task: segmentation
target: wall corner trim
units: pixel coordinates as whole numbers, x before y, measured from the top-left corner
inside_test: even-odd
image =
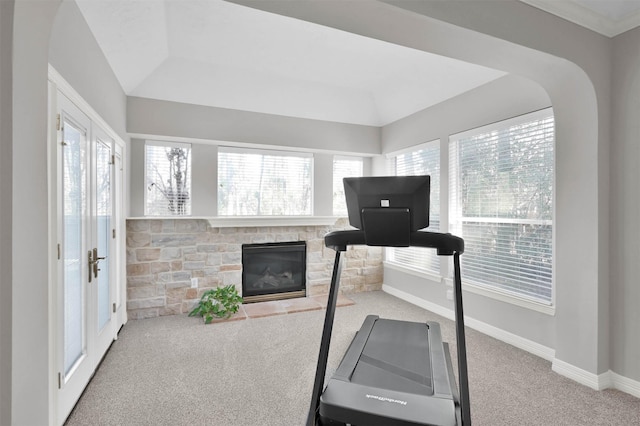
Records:
[[[557,373],[595,390],[602,390],[613,386],[611,372],[609,371],[598,375],[587,371],[559,359],[555,358],[552,363],[552,370]]]
[[[626,377],[618,374],[612,371],[608,371],[612,385],[612,387],[621,391],[629,394],[638,398],[640,398],[640,381],[636,381]]]

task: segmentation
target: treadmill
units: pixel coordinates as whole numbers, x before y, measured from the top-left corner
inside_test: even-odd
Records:
[[[336,252],[310,408],[306,426],[362,426],[471,425],[459,257],[464,251],[464,240],[450,234],[419,231],[429,225],[430,176],[386,176],[379,177],[345,178],[344,183],[350,225],[357,229],[331,232],[325,236],[325,245]],[[459,391],[456,382],[448,344],[442,341],[439,323],[433,322],[421,323],[380,318],[376,315],[368,315],[351,343],[334,375],[325,383],[326,368],[344,253],[350,245],[402,247],[415,246],[436,249],[438,256],[452,256],[454,264],[454,292]]]

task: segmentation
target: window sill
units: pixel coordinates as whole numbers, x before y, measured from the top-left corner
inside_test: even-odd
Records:
[[[255,216],[215,217],[189,216],[146,216],[144,217],[129,217],[128,220],[166,220],[170,219],[181,220],[206,220],[211,227],[219,228],[238,227],[255,227],[274,226],[278,227],[291,226],[334,226],[340,218],[333,216]]]
[[[390,261],[384,261],[383,263],[384,267],[386,267],[415,276],[429,280],[438,283],[443,283],[443,278],[436,273],[427,271],[427,270],[408,267],[408,266],[397,263]]]
[[[555,306],[546,304],[514,295],[505,291],[501,291],[497,289],[488,288],[474,283],[467,282],[466,283],[463,276],[463,290],[486,297],[542,313],[547,315],[554,316],[555,314]],[[453,287],[453,281],[450,277],[445,280],[447,287]]]
[[[555,315],[555,306],[533,301],[504,292],[498,290],[490,289],[473,283],[465,282],[464,276],[462,277],[463,285],[463,290],[469,292],[524,308],[539,312],[551,316]],[[429,271],[412,268],[392,262],[386,261],[383,263],[385,268],[389,268],[437,283],[442,282],[452,291],[453,287],[453,280],[450,278],[445,278]]]

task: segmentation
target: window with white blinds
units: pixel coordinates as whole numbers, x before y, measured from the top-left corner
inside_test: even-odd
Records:
[[[220,147],[218,157],[218,216],[265,216],[312,215],[312,191],[313,155],[306,153]]]
[[[429,226],[426,231],[438,232],[440,228],[440,141],[436,140],[393,155],[392,159],[396,175],[400,176],[419,175],[430,175],[430,203]],[[405,248],[387,248],[387,261],[414,269],[440,274],[440,260],[433,249],[413,247]]]
[[[554,121],[552,109],[547,109],[450,137],[450,231],[465,239],[465,253],[462,259],[463,274],[468,282],[541,303],[551,304],[553,267],[552,254],[554,179]]]
[[[343,180],[346,177],[363,177],[363,159],[360,157],[354,157],[334,156],[333,163],[333,212],[334,216],[347,216],[347,211]]]
[[[145,147],[145,215],[158,216],[191,215],[191,160],[190,156],[191,150],[191,144],[146,141]]]

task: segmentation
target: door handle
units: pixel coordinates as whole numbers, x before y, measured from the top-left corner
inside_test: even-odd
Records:
[[[88,252],[88,282],[91,283],[92,281],[92,269],[95,264],[95,262],[93,259],[93,252],[94,251],[90,250]]]
[[[92,268],[93,270],[93,278],[97,278],[99,269],[98,264],[99,260],[103,260],[107,257],[98,257],[98,249],[94,248],[93,250],[88,252],[89,274],[89,282],[93,281],[92,280]]]
[[[103,260],[107,257],[99,257],[98,254],[98,249],[94,247],[93,252],[93,257],[94,261],[93,262],[93,266],[94,278],[97,278],[99,269],[98,266],[98,261]]]

